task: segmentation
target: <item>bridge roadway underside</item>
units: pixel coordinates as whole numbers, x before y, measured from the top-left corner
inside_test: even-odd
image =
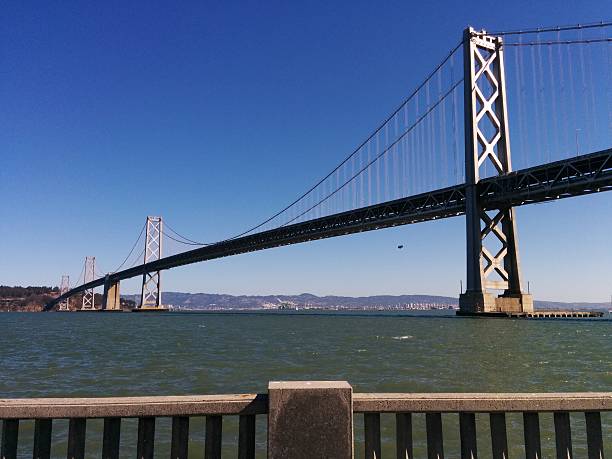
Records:
[[[223,241],[110,274],[110,283],[153,272],[208,260],[276,247],[361,232],[463,215],[465,211],[465,185],[461,184],[396,200],[357,209],[242,237]],[[501,176],[482,179],[477,185],[485,210],[530,204],[612,190],[612,148],[602,151],[517,171]],[[81,291],[104,285],[104,278],[100,278],[86,284],[76,287],[47,305],[46,309],[52,308],[54,304]]]

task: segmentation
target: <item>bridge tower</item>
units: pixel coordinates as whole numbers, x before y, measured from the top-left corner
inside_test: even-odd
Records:
[[[70,287],[70,281],[68,275],[62,275],[59,292],[60,296],[64,294],[69,291]],[[59,303],[58,307],[58,311],[69,311],[70,302],[68,297]]]
[[[161,217],[148,216],[146,224],[146,232],[144,258],[144,264],[154,261],[162,258],[162,244],[163,222]],[[141,303],[138,309],[143,310],[149,310],[154,309],[161,310],[161,280],[160,271],[151,272],[147,272],[143,274],[143,280],[141,298]]]
[[[481,176],[492,169],[494,175],[504,175],[512,171],[510,142],[508,127],[503,48],[502,38],[487,35],[485,31],[478,32],[471,28],[464,30],[463,44],[464,54],[464,90],[466,201],[467,275],[467,290],[460,295],[460,313],[466,314],[534,311],[532,297],[523,293],[521,278],[515,214],[513,208],[486,209],[482,206],[477,187]],[[502,294],[496,298],[489,290],[503,290]]]
[[[85,260],[84,273],[84,284],[93,281],[95,278],[95,257],[91,256],[86,256]],[[94,288],[83,290],[82,305],[81,310],[87,311],[88,310],[95,310],[94,298],[95,298],[94,292]]]

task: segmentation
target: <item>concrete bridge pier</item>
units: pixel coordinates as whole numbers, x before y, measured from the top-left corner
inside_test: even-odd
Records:
[[[533,303],[533,299],[531,295],[522,293],[516,294],[503,294],[497,297],[492,293],[486,291],[474,292],[467,291],[461,294],[459,300],[460,311],[457,313],[461,315],[497,314],[501,313],[505,315],[507,313],[534,313]]]
[[[111,282],[108,273],[105,278],[103,295],[102,302],[102,310],[111,311],[121,311],[120,296],[120,281]]]

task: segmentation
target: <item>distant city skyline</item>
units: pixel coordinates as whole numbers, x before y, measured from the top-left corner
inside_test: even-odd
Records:
[[[520,1],[496,6],[495,11],[443,0],[425,5],[396,3],[383,6],[365,3],[290,5],[272,1],[265,10],[254,4],[185,5],[105,3],[94,8],[83,5],[36,5],[24,1],[7,5],[2,36],[3,75],[0,143],[4,161],[0,174],[2,200],[0,285],[59,285],[61,274],[78,275],[86,255],[95,255],[100,272],[113,271],[126,256],[147,215],[159,215],[186,236],[199,240],[218,240],[241,231],[287,204],[339,162],[422,80],[428,70],[460,39],[462,29],[468,24],[493,30],[599,21],[612,13],[612,9],[595,0],[582,3],[578,19],[570,3]],[[162,272],[162,290],[257,295],[307,293],[351,296],[417,294],[457,296],[461,279],[465,283],[465,217],[443,220],[323,240],[217,260]],[[612,292],[612,192],[566,200],[517,208],[519,243],[525,285],[540,300],[607,302]],[[139,293],[141,278],[121,282],[122,293]]]

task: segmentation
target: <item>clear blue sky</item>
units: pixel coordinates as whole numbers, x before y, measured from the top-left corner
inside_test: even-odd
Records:
[[[96,255],[101,270],[113,270],[127,253],[147,215],[161,215],[183,234],[202,240],[216,240],[249,226],[288,202],[345,156],[425,75],[458,41],[466,24],[491,30],[598,21],[612,17],[612,4],[598,0],[580,2],[519,0],[487,6],[479,2],[197,2],[74,2],[4,1],[0,31],[0,190],[2,211],[0,221],[0,284],[58,284],[61,274],[78,275],[85,255]],[[219,292],[238,294],[301,293],[362,295],[411,293],[456,294],[464,274],[464,219],[459,218],[280,248],[186,267],[163,273],[165,290]],[[606,301],[612,291],[612,193],[518,209],[519,235],[525,280],[531,280],[532,292],[540,299]],[[124,284],[123,292],[138,292],[139,279]]]

